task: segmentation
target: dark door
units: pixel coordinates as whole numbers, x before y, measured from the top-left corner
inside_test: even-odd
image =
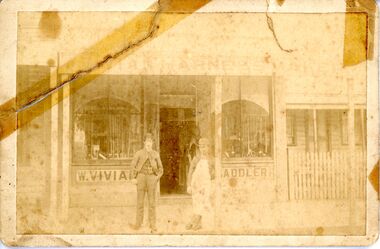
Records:
[[[188,156],[188,149],[190,142],[195,130],[194,112],[193,109],[187,108],[160,108],[160,154],[164,169],[164,174],[160,181],[160,190],[162,195],[169,194],[186,194],[186,181],[188,169],[190,164]]]

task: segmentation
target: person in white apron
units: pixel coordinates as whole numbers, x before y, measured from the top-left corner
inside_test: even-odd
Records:
[[[188,183],[187,192],[192,195],[192,202],[193,216],[190,222],[186,225],[186,229],[190,230],[198,230],[203,227],[207,228],[211,228],[213,223],[213,213],[211,200],[212,184],[212,175],[213,163],[209,156],[209,143],[207,139],[201,138],[199,141],[199,154],[193,159],[189,170],[188,179]]]

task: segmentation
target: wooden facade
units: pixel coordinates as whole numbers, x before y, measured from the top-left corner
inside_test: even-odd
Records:
[[[68,196],[67,207],[135,205],[134,186],[130,184],[131,176],[130,163],[134,153],[142,147],[143,133],[152,132],[155,138],[155,149],[159,151],[166,167],[164,176],[161,180],[161,195],[185,195],[186,177],[188,166],[184,158],[186,147],[192,138],[207,137],[211,142],[211,154],[215,157],[220,153],[219,183],[222,188],[219,194],[237,202],[247,198],[261,201],[315,199],[347,199],[349,169],[347,165],[350,158],[348,110],[346,105],[334,105],[312,108],[308,105],[290,105],[286,110],[286,122],[276,123],[279,111],[276,107],[274,76],[149,76],[103,75],[78,91],[56,110],[60,144],[56,149],[59,154],[64,150],[68,151],[70,161],[63,161],[62,156],[57,159],[62,167],[68,167],[68,185],[60,187],[54,191],[66,191]],[[355,183],[359,190],[357,197],[364,197],[365,154],[366,136],[365,120],[366,112],[362,106],[357,106],[353,119],[355,150]],[[42,126],[36,130],[20,129],[20,156],[24,156],[31,152],[23,133],[33,134],[38,130],[50,141],[52,134]],[[286,190],[283,195],[276,194],[278,164],[286,161]],[[277,133],[279,125],[286,133],[286,153],[284,158],[278,151],[279,138],[285,135]],[[52,129],[52,111],[43,114],[44,123]],[[37,193],[36,199],[41,200],[52,194],[50,188]],[[216,110],[220,110],[220,135],[215,133],[217,127]],[[20,165],[28,165],[36,162],[19,157]],[[69,138],[69,146],[62,143],[63,137]],[[20,200],[24,200],[22,194],[23,185],[20,181]],[[22,167],[18,177],[25,176]],[[41,170],[51,161],[47,159]],[[46,183],[52,183],[47,174]],[[69,133],[63,134],[63,126]],[[265,199],[260,193],[265,190]],[[57,172],[57,178],[64,174]]]
[[[22,222],[30,212],[67,218],[69,209],[100,207],[135,207],[135,187],[130,181],[130,160],[135,151],[142,146],[142,137],[147,132],[154,133],[155,149],[159,150],[167,168],[160,184],[161,199],[191,198],[184,193],[186,167],[181,167],[184,150],[191,137],[207,137],[211,142],[211,151],[215,159],[215,201],[221,209],[224,205],[257,204],[290,203],[302,200],[364,200],[366,154],[366,68],[364,64],[351,67],[342,67],[342,50],[339,41],[344,30],[344,16],[331,14],[311,15],[292,15],[288,17],[299,31],[287,43],[298,48],[297,53],[289,54],[280,50],[266,24],[267,18],[264,13],[240,13],[236,15],[221,13],[210,15],[191,15],[168,33],[164,34],[75,92],[70,91],[74,81],[52,95],[60,100],[57,105],[47,104],[44,112],[27,125],[18,130],[17,189],[17,201],[24,209],[18,211],[18,220]],[[76,72],[58,72],[58,61],[64,62],[90,45],[90,39],[72,39],[47,51],[44,46],[52,46],[52,41],[38,38],[38,17],[29,14],[19,22],[26,27],[20,31],[20,37],[37,37],[34,41],[18,39],[23,50],[18,62],[26,65],[18,67],[18,93],[32,86],[36,74],[25,77],[25,67],[49,77],[48,89],[56,85],[59,78]],[[94,26],[76,28],[75,23],[83,17],[74,13],[66,13],[72,29],[63,29],[63,37],[93,37]],[[203,34],[198,34],[199,30],[212,35],[214,40],[221,39],[224,43],[213,43]],[[315,39],[315,32],[328,33],[330,39]],[[99,36],[108,34],[110,27],[98,28]],[[91,13],[91,17],[100,15],[105,21],[110,13]],[[33,108],[19,114],[19,119],[32,114]],[[287,29],[277,29],[279,36],[286,37]],[[38,141],[31,144],[29,137],[40,137]],[[51,59],[57,63],[46,66],[46,60]],[[257,28],[256,32],[245,32],[253,27]],[[237,33],[233,21],[239,22]],[[121,19],[107,18],[113,22]],[[29,48],[37,49],[31,54]],[[353,189],[359,191],[351,195]],[[35,64],[42,65],[36,69]]]

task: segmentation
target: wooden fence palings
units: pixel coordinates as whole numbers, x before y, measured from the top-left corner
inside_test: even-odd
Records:
[[[348,151],[321,152],[317,153],[309,152],[289,151],[288,155],[289,157],[289,188],[290,198],[295,200],[316,199],[345,199],[349,197],[348,188],[348,177],[351,172],[347,172],[348,158]],[[363,152],[359,152],[355,154],[354,176],[352,184],[354,184],[354,193],[349,193],[354,195],[355,198],[365,198],[365,178],[366,174],[365,167],[365,163],[363,159]]]

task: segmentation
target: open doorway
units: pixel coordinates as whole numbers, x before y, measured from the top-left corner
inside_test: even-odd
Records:
[[[186,181],[191,158],[195,155],[195,146],[192,146],[192,142],[196,135],[195,108],[160,108],[160,154],[164,169],[164,174],[160,181],[160,187],[161,195],[178,195],[186,194],[187,182]]]

